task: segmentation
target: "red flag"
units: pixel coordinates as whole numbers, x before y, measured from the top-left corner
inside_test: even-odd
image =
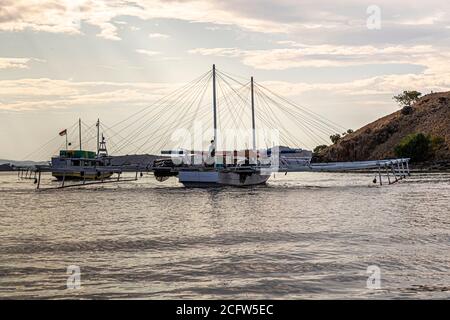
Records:
[[[64,131],[59,132],[60,137],[61,136],[65,136],[67,133],[67,129],[62,130]]]

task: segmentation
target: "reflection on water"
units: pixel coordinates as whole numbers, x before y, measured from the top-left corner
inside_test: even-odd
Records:
[[[425,298],[450,298],[450,174],[418,174],[398,184],[380,187],[371,183],[373,176],[364,174],[334,174],[318,173],[276,174],[267,186],[248,188],[184,189],[173,179],[159,184],[150,174],[137,182],[72,189],[36,192],[30,180],[18,181],[16,175],[4,172],[0,177],[0,297],[27,298],[201,298]],[[81,289],[68,290],[66,270],[70,264],[81,267]],[[366,287],[368,265],[378,265],[381,270],[381,290],[374,290]]]

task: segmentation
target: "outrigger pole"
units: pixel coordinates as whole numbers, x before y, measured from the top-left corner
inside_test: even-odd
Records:
[[[256,150],[256,137],[255,118],[255,114],[254,95],[254,80],[252,76],[251,79],[251,98],[252,116],[252,125],[253,143],[253,150]]]

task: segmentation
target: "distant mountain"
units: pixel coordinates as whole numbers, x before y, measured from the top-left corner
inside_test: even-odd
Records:
[[[139,165],[144,166],[151,165],[156,158],[164,158],[164,157],[152,155],[144,154],[139,155],[134,155],[112,156],[112,165]],[[38,162],[34,161],[20,161],[0,159],[0,171],[11,171],[15,167],[26,167],[38,165],[46,165],[49,163],[45,161]]]
[[[442,138],[444,142],[440,145],[439,149],[435,152],[433,161],[450,161],[450,92],[428,94],[422,97],[412,106],[412,111],[408,114],[403,114],[400,110],[377,120],[340,139],[337,143],[330,146],[319,152],[316,161],[354,161],[392,158],[395,157],[394,149],[404,137],[414,133],[422,133],[436,137]]]
[[[13,167],[8,163],[4,164],[0,164],[0,172],[3,171],[12,171],[13,169]]]
[[[14,166],[29,166],[40,165],[44,165],[48,163],[44,161],[45,162],[27,161],[20,161],[10,160],[0,159],[0,165],[5,164],[10,164]]]

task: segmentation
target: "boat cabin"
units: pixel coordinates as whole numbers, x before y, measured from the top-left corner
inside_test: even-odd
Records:
[[[73,167],[89,167],[106,166],[110,165],[110,157],[97,157],[97,154],[95,152],[82,150],[61,150],[60,155],[56,157],[52,157],[52,167],[56,168]]]

